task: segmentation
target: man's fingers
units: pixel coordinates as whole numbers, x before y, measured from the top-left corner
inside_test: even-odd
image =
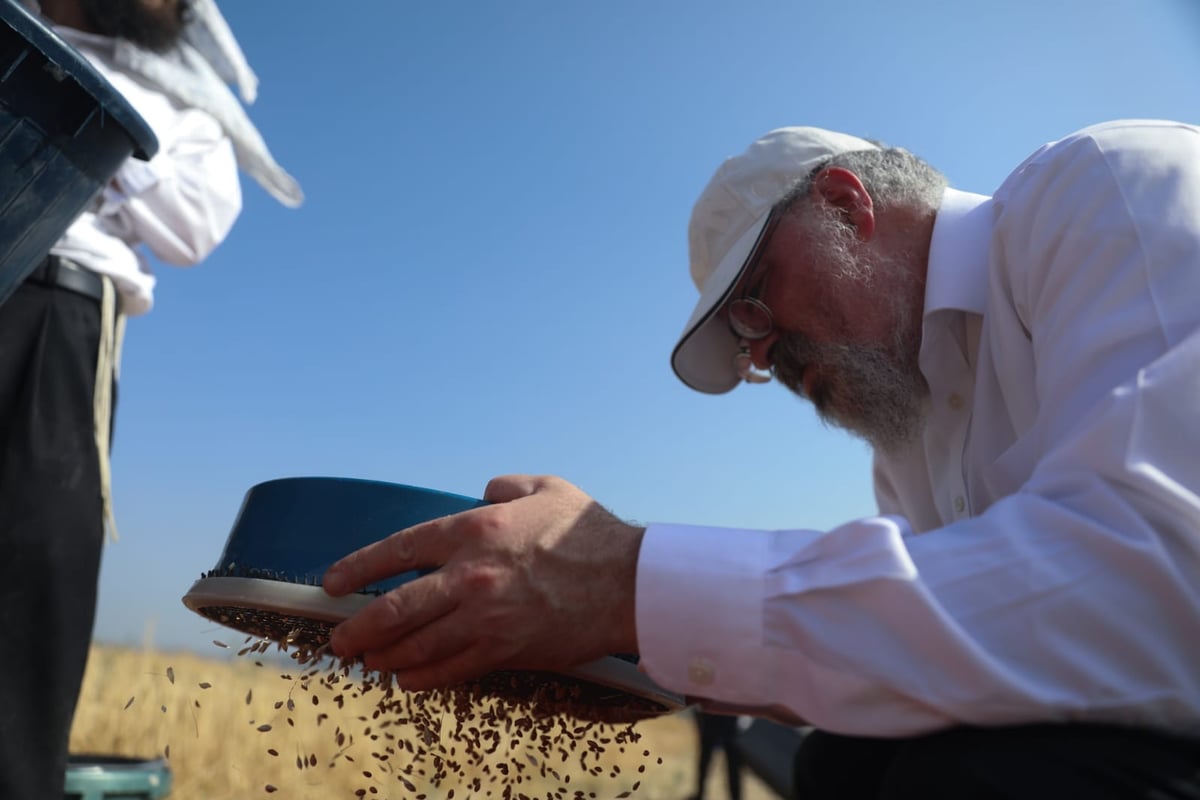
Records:
[[[472,646],[438,662],[394,673],[396,684],[406,691],[421,691],[450,686],[481,677],[495,668],[495,663],[483,645],[477,643]]]
[[[449,613],[381,648],[369,650],[363,654],[364,665],[370,670],[403,671],[423,669],[450,658],[467,649],[478,637],[472,628],[462,622],[460,614]]]
[[[330,642],[331,649],[339,658],[353,658],[367,652],[380,650],[453,611],[456,603],[447,590],[445,576],[436,571],[397,588],[378,598],[334,629]]]
[[[425,522],[398,532],[362,548],[339,560],[326,571],[322,583],[326,593],[336,597],[358,590],[374,582],[415,569],[441,566],[448,558],[455,548],[455,540],[451,532],[456,521],[453,515]]]
[[[327,570],[321,581],[325,591],[332,596],[342,596],[372,583],[414,569],[443,566],[457,548],[459,537],[454,534],[470,515],[485,511],[482,507],[429,521],[398,532],[360,549],[341,559]],[[491,503],[502,503],[528,496],[545,487],[548,479],[538,476],[512,475],[494,478],[485,489],[484,499]]]
[[[487,485],[484,492],[483,499],[490,503],[503,503],[512,501],[532,494],[544,485],[544,479],[538,476],[526,475],[507,475],[494,478]]]

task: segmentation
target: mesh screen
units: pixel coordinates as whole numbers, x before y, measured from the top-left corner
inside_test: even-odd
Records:
[[[544,715],[564,714],[578,719],[609,723],[628,723],[668,713],[674,710],[656,701],[612,687],[563,674],[534,671],[503,670],[494,672],[459,688],[467,697],[485,695],[539,710]],[[206,618],[243,633],[311,653],[323,647],[330,639],[333,623],[266,610],[229,606],[205,606],[196,610]]]
[[[287,645],[303,648],[316,649],[328,642],[334,624],[318,620],[261,609],[227,606],[207,606],[196,609],[199,613],[209,619],[243,633]]]

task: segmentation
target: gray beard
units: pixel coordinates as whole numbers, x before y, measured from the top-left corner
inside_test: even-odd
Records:
[[[776,378],[796,394],[811,401],[823,421],[851,432],[882,451],[894,451],[913,441],[923,428],[927,405],[928,387],[918,369],[902,364],[888,349],[852,344],[817,344],[798,334],[785,334],[775,345],[773,351],[773,371]],[[821,376],[814,384],[812,396],[806,395],[801,379],[805,366],[819,365]]]
[[[796,394],[810,399],[823,421],[851,432],[881,451],[896,451],[916,439],[923,428],[928,406],[928,385],[917,364],[921,336],[920,299],[924,286],[918,286],[903,264],[910,255],[905,253],[868,258],[858,255],[854,231],[830,214],[823,214],[821,209],[808,208],[804,222],[815,251],[820,253],[819,268],[837,292],[871,305],[894,321],[891,339],[885,344],[815,343],[795,332],[785,332],[773,347],[771,355],[773,376]],[[805,393],[802,377],[807,366],[819,366],[811,397]]]
[[[81,0],[81,7],[88,22],[96,33],[113,38],[125,40],[145,49],[159,53],[166,52],[176,45],[181,37],[188,8],[186,0],[153,8],[147,7],[142,0]]]

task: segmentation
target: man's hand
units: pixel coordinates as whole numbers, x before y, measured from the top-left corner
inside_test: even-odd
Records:
[[[500,668],[561,669],[612,653],[637,652],[634,599],[638,553],[644,529],[624,524],[573,485],[554,477],[506,476],[492,480],[483,494],[489,505],[408,528],[345,557],[329,569],[322,582],[327,593],[339,597],[378,580],[416,568],[439,568],[380,597],[335,629],[331,642],[333,652],[343,658],[363,657],[366,668],[395,671],[398,684],[411,691],[451,685]]]

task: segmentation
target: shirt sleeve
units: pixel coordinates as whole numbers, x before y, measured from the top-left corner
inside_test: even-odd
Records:
[[[241,192],[234,148],[214,118],[198,109],[183,109],[164,121],[162,112],[155,115],[155,131],[159,139],[159,151],[149,162],[130,158],[105,187],[97,213],[105,230],[121,239],[143,243],[160,261],[181,267],[198,264],[226,237],[241,210]]]
[[[1165,133],[1150,142],[1121,131],[1060,147],[1052,163],[1029,165],[1000,225],[1007,283],[1036,365],[1037,416],[1015,445],[1037,451],[1036,466],[1020,488],[969,519],[915,535],[903,517],[881,516],[854,521],[830,531],[738,531],[656,524],[647,528],[637,577],[637,625],[642,664],[652,678],[670,690],[745,708],[781,708],[817,727],[850,734],[892,736],[924,732],[956,724],[996,725],[1038,721],[1092,720],[1200,733],[1200,541],[1200,426],[1194,417],[1200,392],[1200,153],[1195,132]]]

